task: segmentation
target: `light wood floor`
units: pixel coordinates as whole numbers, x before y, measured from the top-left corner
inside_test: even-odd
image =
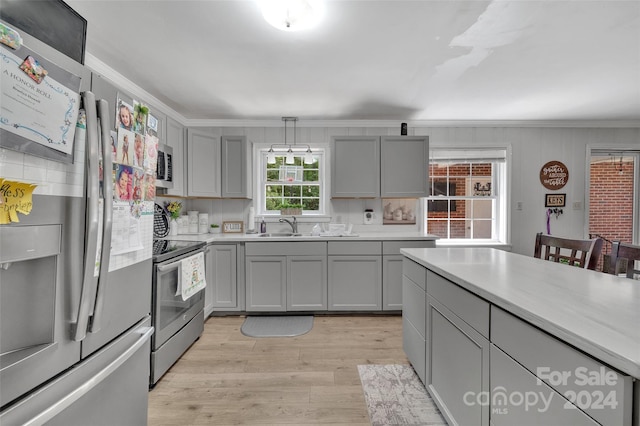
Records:
[[[252,338],[242,335],[240,329],[245,317],[212,317],[206,321],[203,335],[166,374],[149,394],[149,425],[235,425],[240,424],[263,425],[370,425],[357,368],[358,364],[408,364],[402,348],[402,316],[315,316],[313,330],[302,336],[287,338]]]

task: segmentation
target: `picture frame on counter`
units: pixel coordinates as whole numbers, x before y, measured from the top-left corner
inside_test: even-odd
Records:
[[[224,221],[222,225],[222,232],[225,233],[243,233],[244,231],[243,227],[245,222],[241,221]]]

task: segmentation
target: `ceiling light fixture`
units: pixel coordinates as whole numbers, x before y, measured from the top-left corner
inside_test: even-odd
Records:
[[[272,144],[267,152],[267,164],[276,164],[276,153],[285,153],[285,164],[295,164],[295,152],[303,153],[304,161],[305,164],[311,164],[314,162],[313,155],[310,145],[303,144],[297,145],[296,141],[297,127],[296,128],[297,117],[282,117],[284,124],[284,144]],[[287,143],[287,123],[291,121],[294,123],[294,140],[293,144]],[[303,148],[305,151],[301,151],[297,148]]]
[[[306,30],[312,28],[318,24],[324,15],[324,4],[323,0],[259,0],[259,4],[264,18],[269,24],[278,29],[285,31],[295,31]]]

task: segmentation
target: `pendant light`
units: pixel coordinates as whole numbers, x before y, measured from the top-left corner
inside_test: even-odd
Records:
[[[295,158],[297,152],[299,156],[303,156],[305,164],[311,164],[314,162],[313,153],[309,145],[303,144],[298,145],[296,141],[297,129],[296,123],[298,119],[297,117],[282,117],[284,124],[284,144],[272,144],[267,152],[267,164],[276,164],[276,154],[279,152],[284,154],[286,164],[295,164]],[[294,141],[292,145],[287,142],[287,123],[291,121],[294,123]],[[306,151],[299,151],[298,148],[306,148]]]

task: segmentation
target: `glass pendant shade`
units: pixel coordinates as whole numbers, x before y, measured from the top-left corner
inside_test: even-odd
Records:
[[[313,158],[313,154],[310,148],[305,152],[304,157],[304,163],[307,164],[313,164],[314,160]]]
[[[270,164],[276,164],[276,156],[274,151],[271,147],[267,153],[267,163]]]
[[[286,164],[293,164],[295,163],[293,151],[290,147],[286,154],[286,161],[285,159]]]

